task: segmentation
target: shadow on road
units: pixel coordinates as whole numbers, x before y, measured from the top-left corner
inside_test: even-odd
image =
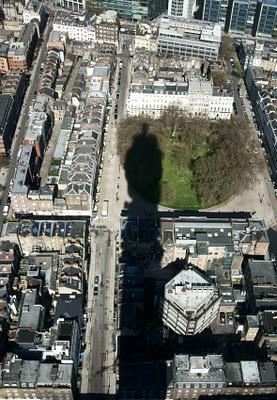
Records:
[[[118,346],[119,371],[118,392],[119,398],[147,399],[151,398],[164,399],[166,395],[166,365],[164,361],[163,347],[164,343],[163,332],[156,308],[156,283],[149,273],[151,268],[160,270],[160,266],[162,255],[162,248],[159,240],[160,224],[157,214],[157,209],[160,199],[160,183],[162,175],[162,152],[155,136],[149,133],[148,125],[144,124],[140,132],[135,135],[131,147],[127,152],[124,164],[125,173],[128,184],[128,190],[131,201],[125,205],[121,220],[121,247],[117,273],[118,279],[118,287],[117,298],[119,314],[118,321],[120,332],[117,345]]]
[[[272,228],[267,229],[269,230],[267,231],[270,243],[269,251],[274,255],[276,260],[277,260],[277,228],[276,226]]]

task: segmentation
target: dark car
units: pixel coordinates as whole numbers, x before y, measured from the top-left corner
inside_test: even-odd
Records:
[[[220,312],[220,323],[222,324],[226,324],[226,320],[225,313],[224,312]]]
[[[99,282],[99,277],[97,276],[95,276],[94,281],[95,284],[98,284]]]

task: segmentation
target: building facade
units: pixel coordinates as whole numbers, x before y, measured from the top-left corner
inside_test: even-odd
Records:
[[[256,11],[257,4],[257,0],[230,0],[228,6],[225,30],[228,32],[236,33],[240,33],[254,35],[254,22]]]
[[[255,19],[254,24],[254,36],[271,37],[277,37],[277,2],[274,0],[259,0],[257,4]]]
[[[179,354],[174,356],[172,362],[168,363],[168,371],[169,383],[167,387],[167,392],[166,399],[183,400],[191,399],[196,400],[205,396],[225,396],[256,395],[277,394],[276,383],[276,375],[273,362],[242,361],[238,362],[226,362],[220,354],[209,354],[205,356],[193,356],[185,354]]]
[[[218,56],[221,39],[221,28],[219,24],[198,21],[196,20],[185,20],[175,17],[163,17],[160,23],[158,39],[157,38],[158,52],[169,56],[174,55],[182,56],[186,58],[192,58],[213,60],[217,60]]]
[[[14,118],[12,114],[13,104],[13,97],[8,94],[0,95],[0,150],[0,154],[4,155],[8,155],[10,150],[15,129]]]
[[[196,7],[196,1],[194,0],[169,0],[168,7],[168,14],[169,16],[173,16],[185,18],[193,18]]]
[[[272,77],[271,73],[268,78],[261,69],[253,67],[249,65],[246,70],[245,80],[246,86],[253,108],[259,129],[261,133],[261,137],[267,154],[268,165],[272,179],[276,182],[277,180],[277,145],[276,141],[277,127],[276,119],[277,113],[275,101],[275,90],[265,90],[264,86],[270,86],[270,81]]]
[[[73,13],[58,11],[55,16],[53,23],[53,31],[58,31],[63,33],[67,33],[69,39],[81,42],[86,42],[90,43],[95,41],[95,30],[91,23],[85,18],[81,18],[80,14],[72,12]]]
[[[277,33],[277,4],[275,0],[203,0],[201,4],[202,16],[202,20],[216,22],[220,22],[225,29],[225,31],[237,34],[246,34],[254,36],[269,37],[275,37]]]
[[[212,82],[199,78],[195,78],[183,83],[179,82],[170,82],[162,81],[139,83],[133,83],[131,86],[127,103],[127,112],[129,116],[148,115],[157,118],[170,107],[176,107],[187,112],[193,116],[200,115],[213,119],[229,119],[233,111],[233,95],[231,90],[214,87]]]
[[[136,0],[103,0],[103,10],[114,10],[118,12],[120,18],[131,20],[147,20],[155,18],[167,9],[167,0],[146,0],[142,1]]]
[[[105,43],[116,44],[118,43],[119,31],[119,26],[117,22],[117,13],[114,11],[109,10],[103,13],[96,18],[95,27],[95,41],[98,43]]]
[[[82,12],[85,11],[86,7],[86,0],[60,0],[59,3],[62,7],[78,12]]]

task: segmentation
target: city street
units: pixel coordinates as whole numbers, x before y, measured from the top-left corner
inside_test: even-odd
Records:
[[[116,351],[115,347],[116,329],[116,316],[114,312],[114,296],[116,256],[116,241],[119,228],[121,210],[126,201],[127,191],[127,185],[121,186],[121,170],[120,163],[117,153],[117,125],[114,117],[115,105],[117,101],[116,94],[119,89],[120,93],[118,101],[118,121],[124,116],[126,100],[128,89],[128,55],[123,61],[122,74],[120,88],[117,88],[119,59],[117,66],[113,93],[109,124],[107,126],[106,144],[102,157],[103,168],[99,174],[99,178],[101,179],[97,214],[92,218],[91,237],[91,258],[88,281],[86,345],[82,371],[81,393],[91,393],[112,394],[116,393]],[[102,216],[104,200],[108,200],[108,216]]]
[[[86,346],[82,372],[82,380],[81,393],[105,393],[114,394],[116,390],[115,359],[114,346],[115,330],[115,326],[113,310],[114,291],[115,249],[112,247],[115,242],[107,228],[103,227],[93,229],[92,236],[92,246],[90,270],[88,285],[87,318],[86,338],[85,339]]]
[[[237,112],[238,117],[243,117],[244,115],[240,98],[238,92],[238,78],[232,74],[232,66],[230,61],[226,61],[227,70],[228,74],[233,90],[234,98],[234,102],[236,106]]]
[[[22,139],[24,136],[27,124],[29,108],[33,100],[34,94],[37,89],[40,77],[40,67],[46,56],[47,44],[51,30],[52,30],[52,23],[47,23],[43,36],[43,41],[39,50],[38,55],[36,59],[33,63],[33,69],[30,78],[30,82],[25,95],[21,111],[17,125],[12,146],[11,151],[10,160],[10,164],[6,179],[5,190],[3,191],[2,200],[0,207],[0,215],[3,215],[3,210],[5,205],[6,205],[9,193],[10,182],[13,178],[17,161],[17,156]],[[2,231],[3,223],[3,218],[0,218],[0,231]]]

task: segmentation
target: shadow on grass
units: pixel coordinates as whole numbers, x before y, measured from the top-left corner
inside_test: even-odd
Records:
[[[129,189],[129,195],[133,198],[134,194],[132,190],[133,189],[141,196],[154,205],[158,204],[160,200],[160,183],[162,176],[162,151],[160,150],[158,142],[155,136],[149,133],[149,128],[147,123],[143,123],[141,132],[134,136],[132,147],[128,150],[124,164],[124,167]]]

